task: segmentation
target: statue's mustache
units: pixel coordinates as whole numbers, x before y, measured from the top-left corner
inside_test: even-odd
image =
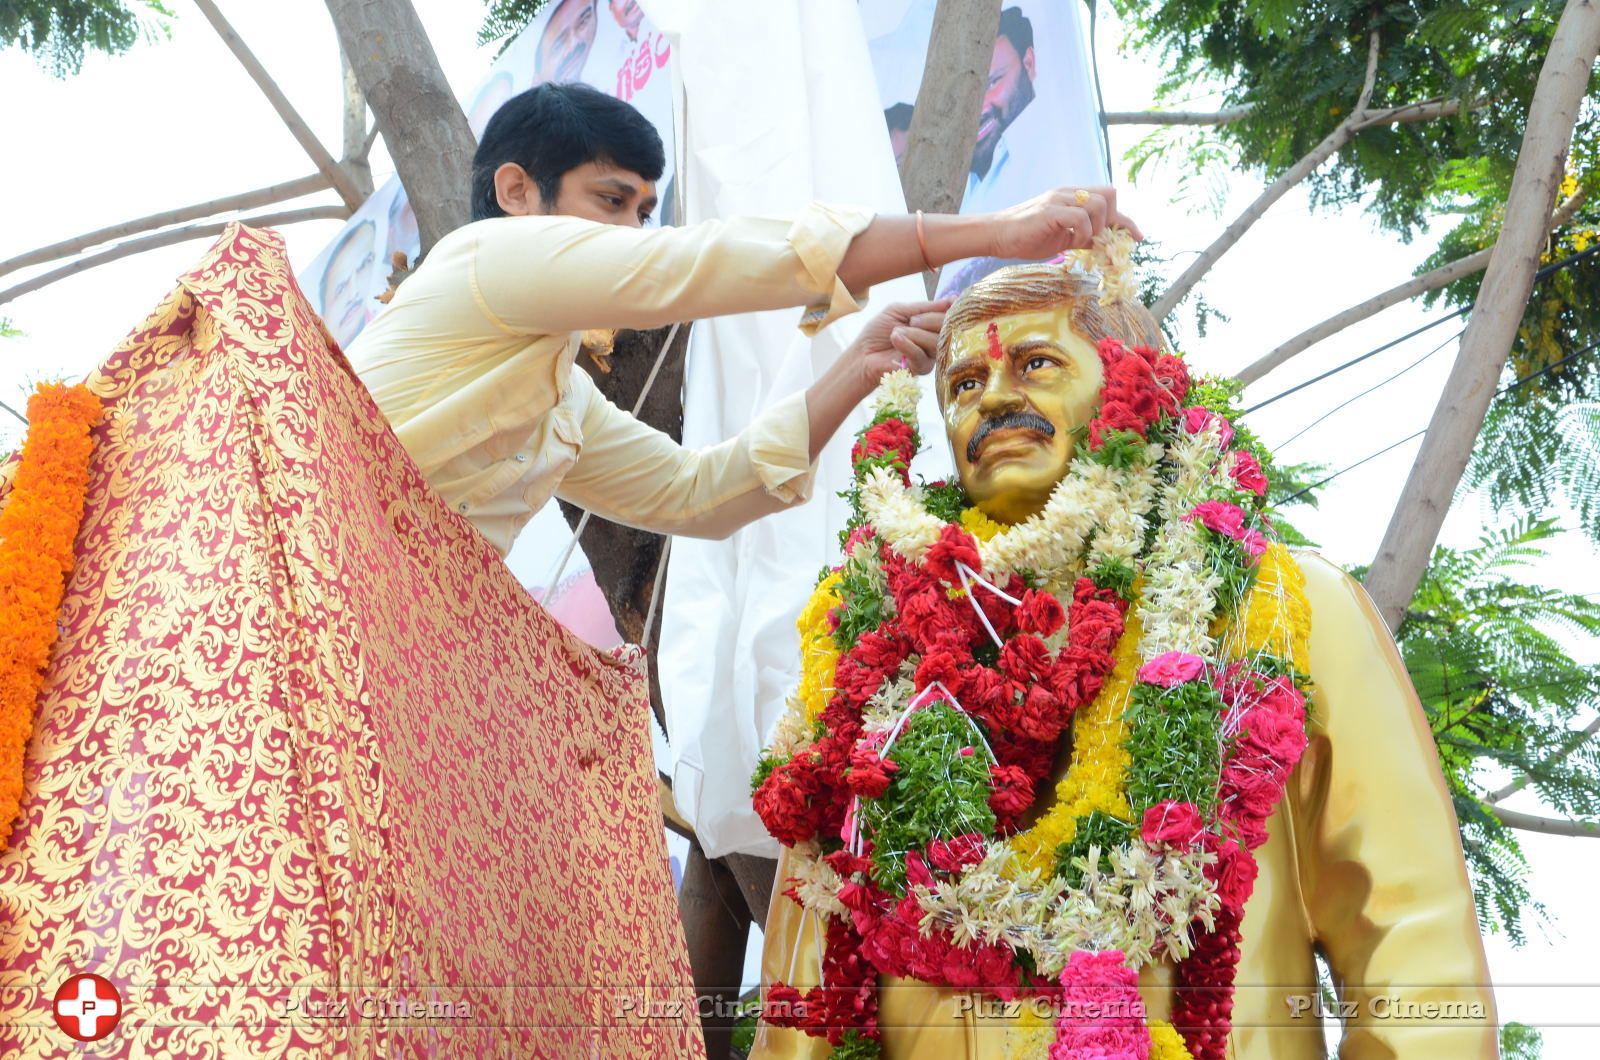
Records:
[[[1055,428],[1050,422],[1038,414],[1030,412],[1011,412],[982,421],[978,426],[968,444],[966,454],[969,464],[976,460],[979,446],[988,435],[996,430],[1009,429],[1029,429],[1041,432],[1048,438],[1055,434]]]

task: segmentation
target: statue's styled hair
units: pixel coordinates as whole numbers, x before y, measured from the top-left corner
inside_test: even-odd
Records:
[[[941,328],[934,370],[936,394],[942,407],[945,397],[942,381],[949,365],[953,335],[972,326],[1004,316],[1071,305],[1070,318],[1073,329],[1094,344],[1113,337],[1126,345],[1160,348],[1163,344],[1159,326],[1148,309],[1136,301],[1122,299],[1101,303],[1101,284],[1096,276],[1073,271],[1069,265],[1039,263],[1007,266],[973,283],[952,305]]]

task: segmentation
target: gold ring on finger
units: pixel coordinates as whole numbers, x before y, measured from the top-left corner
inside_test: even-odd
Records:
[[[1088,191],[1081,189],[1075,190],[1075,200],[1079,206],[1087,203],[1091,199],[1091,195]]]

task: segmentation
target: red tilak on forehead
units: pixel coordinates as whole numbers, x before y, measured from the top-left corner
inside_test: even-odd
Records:
[[[988,355],[992,359],[1001,360],[1004,354],[998,334],[996,322],[990,322],[987,327]]]

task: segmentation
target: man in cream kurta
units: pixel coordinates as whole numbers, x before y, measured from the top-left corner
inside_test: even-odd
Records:
[[[859,305],[834,274],[850,242],[872,219],[865,211],[814,205],[794,220],[743,219],[684,228],[646,230],[559,216],[492,217],[446,235],[349,350],[350,359],[407,449],[447,504],[463,513],[505,555],[522,526],[554,495],[620,523],[691,536],[721,537],[753,519],[810,497],[810,440],[804,394],[795,394],[775,404],[738,436],[708,450],[688,450],[610,403],[574,363],[583,329],[651,327],[708,316],[813,303],[801,326],[812,332]]]

